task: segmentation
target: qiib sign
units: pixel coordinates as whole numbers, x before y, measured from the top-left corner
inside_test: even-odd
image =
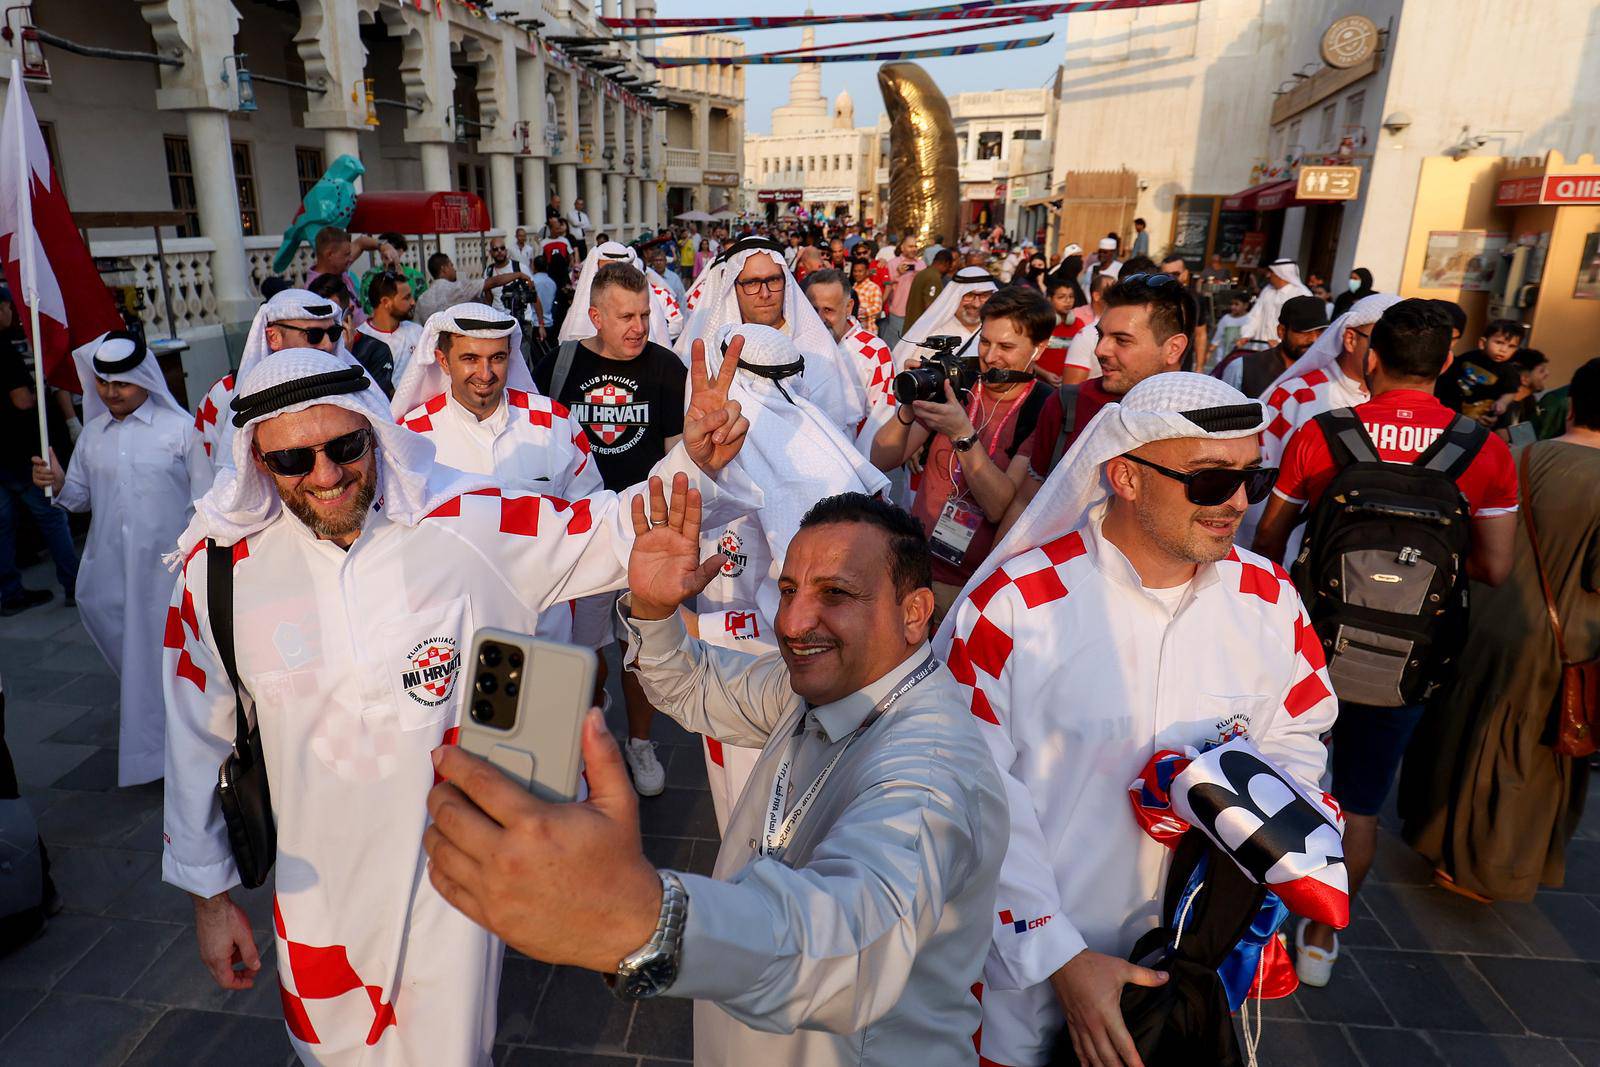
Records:
[[[1563,174],[1504,179],[1497,186],[1496,205],[1501,206],[1561,205],[1585,205],[1600,204],[1600,173]]]

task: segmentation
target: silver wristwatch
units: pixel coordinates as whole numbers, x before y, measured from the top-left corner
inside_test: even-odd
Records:
[[[615,974],[606,976],[606,980],[613,993],[621,1000],[630,1001],[654,997],[666,991],[677,978],[687,907],[687,893],[681,881],[673,872],[663,869],[657,871],[662,884],[662,901],[656,930],[648,943],[622,960]]]

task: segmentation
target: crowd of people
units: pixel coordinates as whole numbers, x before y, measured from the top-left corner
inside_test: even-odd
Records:
[[[596,231],[581,199],[489,243],[470,278],[441,250],[414,264],[404,236],[321,230],[304,284],[269,278],[235,370],[185,411],[137,331],[108,334],[75,353],[83,405],[34,395],[0,299],[8,447],[0,482],[0,593],[7,616],[51,599],[19,581],[14,530],[28,509],[93,642],[120,676],[119,785],[164,780],[163,879],[192,896],[201,961],[224,990],[261,981],[261,948],[230,891],[273,873],[277,974],[289,1038],[304,1063],[488,1063],[503,948],[602,973],[620,998],[694,998],[696,1061],[708,1064],[1175,1064],[1171,1048],[1235,1048],[1230,1010],[1335,978],[1340,931],[1375,857],[1379,815],[1399,779],[1406,840],[1434,864],[1439,885],[1479,901],[1522,900],[1560,880],[1589,772],[1588,753],[1559,723],[1564,669],[1600,647],[1600,503],[1569,488],[1600,473],[1600,358],[1557,387],[1516,321],[1490,321],[1467,350],[1460,306],[1381,293],[1361,268],[1337,296],[1287,258],[1254,270],[1152,255],[1146,227],[1051,252],[990,226],[918,238],[842,221],[673,226],[623,245]],[[473,631],[491,625],[601,652],[595,704],[609,705],[604,653],[615,645],[627,734],[618,745],[596,712],[584,723],[584,802],[548,804],[456,746]],[[637,810],[666,785],[651,732],[658,713],[700,735],[722,843],[712,876],[655,868],[641,851]],[[47,401],[60,417],[59,445],[40,456],[32,411]],[[240,829],[254,788],[274,841]],[[81,562],[65,517],[91,512]],[[17,794],[5,757],[0,798]]]

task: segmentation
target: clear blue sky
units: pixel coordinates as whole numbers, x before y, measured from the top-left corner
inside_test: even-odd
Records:
[[[947,94],[1003,88],[1038,88],[1051,80],[1064,52],[1065,17],[985,31],[866,46],[848,51],[870,51],[912,49],[1054,34],[1053,40],[1037,48],[981,55],[919,60]],[[841,89],[847,89],[853,98],[857,126],[874,124],[883,107],[876,80],[877,62],[822,64],[823,94],[831,101]],[[750,133],[770,132],[770,111],[788,100],[788,84],[798,69],[795,65],[752,65],[746,67],[746,125]],[[722,16],[737,8],[741,15],[802,15],[807,7],[805,0],[784,0],[778,4],[752,6],[702,0],[658,0],[658,17]],[[942,28],[952,23],[902,22],[817,27],[817,44],[846,42]],[[810,5],[818,15],[910,9],[932,5],[928,0],[812,0]],[[740,33],[750,54],[800,46],[801,30],[794,28]]]

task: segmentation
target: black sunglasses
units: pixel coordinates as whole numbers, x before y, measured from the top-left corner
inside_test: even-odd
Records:
[[[277,322],[276,326],[280,329],[289,329],[303,334],[311,345],[320,344],[326,338],[336,338],[340,336],[343,328],[339,326],[327,327],[315,327],[305,328]]]
[[[320,445],[291,448],[264,452],[258,451],[264,465],[276,475],[284,477],[303,477],[314,471],[317,453],[324,453],[335,464],[346,465],[356,462],[368,454],[375,442],[372,429],[362,428],[329,440]]]
[[[1117,278],[1119,286],[1123,284],[1140,285],[1157,293],[1169,293],[1179,308],[1184,334],[1191,334],[1194,329],[1194,318],[1196,310],[1182,283],[1177,277],[1164,273],[1140,273]],[[1173,287],[1170,291],[1164,288],[1169,285]]]
[[[1278,468],[1207,468],[1191,472],[1176,471],[1128,453],[1125,458],[1184,484],[1186,497],[1190,503],[1205,507],[1219,506],[1232,498],[1242,484],[1245,488],[1247,501],[1251,504],[1259,503],[1267,497],[1278,475]]]

